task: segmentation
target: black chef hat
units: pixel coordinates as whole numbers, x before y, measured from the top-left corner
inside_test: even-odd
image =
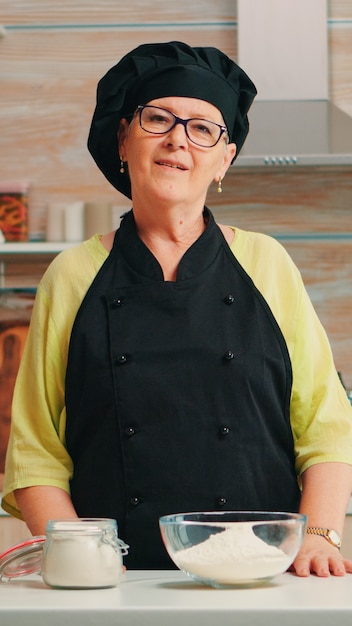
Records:
[[[130,180],[127,171],[120,173],[120,162],[118,150],[117,135],[120,120],[125,116],[133,113],[139,104],[145,104],[154,99],[169,96],[192,97],[208,101],[220,110],[228,130],[230,142],[237,144],[237,156],[246,138],[249,128],[247,113],[257,92],[255,86],[243,70],[233,61],[221,51],[212,47],[193,47],[181,42],[142,44],[127,54],[113,67],[108,71],[98,83],[96,108],[93,117],[88,140],[88,149],[99,167],[109,182],[127,197],[131,198]]]

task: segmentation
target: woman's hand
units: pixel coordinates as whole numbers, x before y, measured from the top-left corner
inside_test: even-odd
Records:
[[[330,574],[336,576],[343,576],[347,573],[352,573],[352,561],[344,558],[339,549],[331,545],[324,537],[313,535],[307,535],[297,556],[290,569],[299,576],[306,577],[312,573],[322,577],[328,577]]]
[[[302,475],[302,492],[300,512],[307,516],[307,526],[335,529],[342,537],[347,507],[352,491],[352,466],[341,463],[326,462],[310,466]],[[332,545],[322,536],[310,534],[306,534],[304,541],[298,554],[290,569],[299,576],[306,577],[312,573],[322,577],[327,577],[331,574],[335,576],[343,576],[347,573],[352,573],[352,561],[344,558],[338,549]]]

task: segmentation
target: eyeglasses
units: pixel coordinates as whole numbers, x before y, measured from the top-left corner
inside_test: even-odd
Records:
[[[137,110],[139,114],[140,127],[146,132],[157,135],[161,135],[170,131],[178,124],[184,125],[186,135],[191,142],[199,146],[210,148],[216,145],[219,141],[222,135],[227,132],[227,127],[211,121],[200,118],[196,118],[182,119],[166,109],[150,105],[138,105]]]

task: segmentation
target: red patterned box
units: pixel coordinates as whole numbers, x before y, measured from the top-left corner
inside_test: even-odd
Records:
[[[0,229],[5,240],[9,242],[23,242],[28,241],[28,187],[27,183],[0,183]]]

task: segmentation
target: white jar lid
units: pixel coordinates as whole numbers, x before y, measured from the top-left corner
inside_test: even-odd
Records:
[[[42,552],[46,537],[44,536],[35,536],[23,542],[10,547],[0,555],[0,581],[7,580],[18,577],[42,572],[41,571]]]

